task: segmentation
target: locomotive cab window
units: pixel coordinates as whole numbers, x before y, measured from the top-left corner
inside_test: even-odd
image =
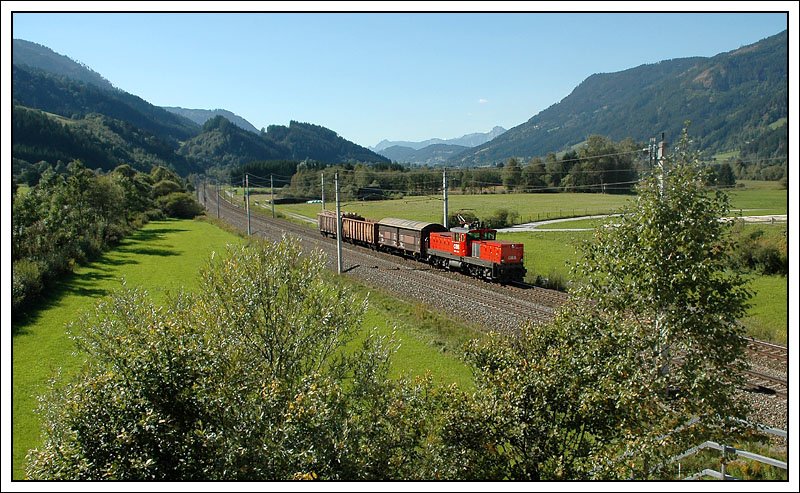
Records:
[[[472,232],[468,233],[468,238],[471,239],[476,240],[480,240],[480,233],[478,232]]]
[[[484,240],[495,240],[496,233],[492,231],[488,231],[484,233]]]

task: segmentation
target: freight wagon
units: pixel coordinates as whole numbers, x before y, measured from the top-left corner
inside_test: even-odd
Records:
[[[353,213],[342,213],[342,240],[348,242],[365,246],[376,249],[377,243],[378,222],[368,220],[357,214]],[[324,211],[318,214],[318,219],[320,232],[325,236],[336,237],[336,216],[334,212],[328,211]]]
[[[384,218],[378,222],[378,242],[379,248],[390,250],[424,260],[427,255],[427,240],[430,232],[447,231],[441,224],[391,218]]]
[[[526,272],[523,262],[523,244],[496,240],[496,230],[480,227],[446,228],[440,224],[402,219],[386,218],[376,222],[356,214],[346,213],[342,215],[342,240],[349,242],[414,258],[440,268],[459,271],[472,276],[504,283],[524,280]],[[317,215],[321,235],[336,237],[336,217],[333,212],[324,211]]]

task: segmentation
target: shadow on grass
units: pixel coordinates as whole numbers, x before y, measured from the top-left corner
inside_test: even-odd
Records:
[[[173,233],[184,232],[189,230],[178,228],[153,228],[155,229],[139,230],[137,231],[127,238],[120,244],[126,244],[151,241],[153,240],[160,239],[163,235]]]
[[[44,313],[53,308],[58,307],[64,298],[71,296],[78,296],[98,299],[110,293],[109,289],[97,287],[98,281],[107,281],[117,277],[94,269],[80,274],[70,273],[51,283],[44,291],[37,301],[36,306],[19,315],[12,316],[12,336],[31,334],[27,327],[31,326],[38,322]],[[118,286],[122,286],[121,278]]]
[[[65,297],[73,295],[92,298],[99,298],[107,295],[112,290],[97,287],[98,281],[105,281],[116,278],[114,266],[138,264],[137,260],[125,257],[132,255],[177,256],[181,253],[169,249],[150,247],[146,246],[147,242],[159,239],[166,234],[183,232],[189,230],[178,228],[155,228],[157,229],[138,230],[125,239],[111,252],[107,252],[90,263],[87,272],[79,273],[68,273],[49,283],[44,289],[34,306],[30,306],[24,313],[12,313],[12,336],[30,334],[28,327],[36,323],[47,310],[57,307]],[[111,253],[120,253],[125,254],[123,258],[112,257]]]
[[[118,266],[127,265],[138,264],[139,262],[133,259],[123,258],[109,258],[107,255],[102,258],[97,260],[92,264],[92,268],[97,270],[107,272],[115,270],[111,268],[101,267],[105,265],[112,266]]]
[[[129,247],[125,246],[117,249],[117,251],[125,253],[129,253],[139,255],[169,256],[176,256],[181,254],[173,250],[165,249],[161,248],[143,247]],[[129,263],[137,263],[136,261],[128,262]]]

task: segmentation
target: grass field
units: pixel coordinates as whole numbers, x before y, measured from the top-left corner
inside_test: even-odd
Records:
[[[468,195],[451,194],[448,199],[449,212],[470,211],[481,217],[489,216],[503,207],[518,214],[517,223],[521,223],[551,219],[614,213],[634,197],[629,195],[586,194],[578,193],[535,194],[499,194]],[[443,204],[441,195],[429,196],[410,196],[402,199],[379,201],[348,201],[341,204],[342,211],[357,213],[372,220],[390,217],[442,223]],[[788,206],[788,192],[776,182],[740,181],[743,187],[728,191],[731,201],[731,214],[750,215],[786,214]],[[275,206],[276,212],[288,212],[314,218],[321,209],[321,204],[302,204],[279,204]],[[270,195],[252,193],[251,200],[268,205]],[[334,202],[329,198],[325,208],[334,210]]]
[[[141,287],[148,290],[155,302],[164,302],[167,292],[199,289],[198,271],[208,260],[212,251],[223,252],[227,244],[241,242],[241,238],[206,222],[196,221],[163,221],[149,224],[92,264],[78,269],[55,286],[39,311],[15,326],[12,345],[13,387],[12,396],[13,406],[12,429],[13,464],[12,477],[16,480],[23,479],[26,450],[40,445],[40,422],[34,411],[38,398],[46,389],[47,382],[59,368],[63,377],[74,375],[83,360],[74,353],[75,348],[67,333],[66,325],[94,307],[99,298],[120,287],[123,277],[129,287]],[[472,385],[470,369],[458,359],[459,345],[477,333],[452,321],[431,313],[420,306],[396,301],[382,293],[371,291],[370,305],[363,327],[374,327],[382,334],[393,334],[399,348],[393,360],[392,375],[424,375],[429,370],[434,381],[444,384],[456,383],[467,388]],[[364,287],[353,286],[364,297],[368,292]]]
[[[504,208],[517,213],[520,223],[546,219],[612,213],[620,207],[628,200],[630,196],[591,194],[563,193],[565,194],[497,194],[475,195],[449,195],[448,206],[450,212],[469,211],[480,217],[490,216],[497,210]],[[419,196],[395,200],[379,201],[355,201],[342,203],[341,208],[343,212],[354,212],[368,218],[377,219],[391,217],[441,223],[443,214],[443,202],[441,196]],[[321,204],[278,204],[275,212],[289,212],[314,218],[321,209]],[[268,200],[268,196],[255,196],[251,199],[261,201]],[[326,208],[333,210],[334,202],[326,202]]]
[[[451,195],[449,211],[467,210],[486,215],[502,207],[517,211],[521,215],[517,223],[539,220],[616,212],[633,197],[595,194],[498,194],[494,195]],[[557,277],[567,281],[570,277],[570,266],[577,260],[576,247],[582,241],[592,239],[591,231],[570,232],[542,231],[500,234],[498,238],[525,243],[527,279],[530,283],[538,276],[550,279]],[[754,276],[751,287],[756,293],[749,316],[743,321],[752,335],[774,342],[785,342],[787,326],[787,288],[784,277]],[[732,215],[753,215],[786,214],[788,209],[788,192],[776,182],[740,181],[742,187],[728,191]],[[442,202],[440,197],[428,196],[385,201],[363,202],[347,202],[342,207],[342,211],[355,212],[370,218],[394,217],[421,220],[441,223]],[[276,210],[314,217],[321,208],[320,204],[284,204],[276,206]],[[584,228],[595,228],[604,220],[581,220],[547,225],[541,229]],[[333,204],[328,202],[327,208],[332,210]]]
[[[12,355],[13,365],[13,479],[23,479],[25,455],[28,449],[39,445],[39,420],[33,412],[37,403],[36,399],[46,388],[47,382],[60,367],[64,375],[70,375],[77,371],[82,361],[72,353],[75,349],[72,341],[67,335],[66,326],[84,313],[92,309],[99,298],[120,287],[123,277],[129,287],[145,287],[156,301],[163,300],[167,292],[176,292],[182,288],[195,290],[198,282],[197,271],[209,257],[212,250],[223,251],[226,244],[241,240],[207,223],[192,221],[160,221],[151,223],[122,242],[120,246],[90,265],[79,269],[56,284],[43,302],[43,308],[13,327]]]
[[[788,343],[788,278],[776,275],[766,276],[755,276],[750,276],[749,288],[755,293],[751,302],[752,306],[746,318],[741,321],[747,329],[748,334],[760,339],[784,345]]]
[[[728,191],[730,199],[731,215],[758,215],[787,214],[788,206],[788,190],[780,188],[778,182],[746,181],[741,181],[740,184],[744,185],[744,188],[739,188]]]

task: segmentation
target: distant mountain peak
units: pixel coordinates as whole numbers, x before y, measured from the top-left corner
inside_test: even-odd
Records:
[[[692,57],[671,59],[610,73],[596,73],[586,78],[569,95],[493,140],[459,154],[448,161],[450,166],[474,166],[502,162],[513,156],[524,160],[570,149],[592,135],[600,135],[616,140],[630,139],[643,142],[661,131],[674,138],[679,136],[687,120],[691,121],[690,131],[704,151],[712,154],[744,150],[741,135],[748,135],[750,141],[773,139],[763,152],[777,153],[785,139],[772,132],[774,125],[788,117],[786,103],[788,69],[787,64],[788,41],[787,30],[753,44],[710,57]]]
[[[375,146],[369,148],[374,151],[379,152],[393,146],[405,147],[417,150],[436,144],[443,144],[470,147],[474,147],[485,143],[504,133],[507,130],[500,126],[495,126],[491,131],[484,133],[471,133],[457,138],[449,139],[443,139],[435,138],[422,141],[391,141],[384,139]]]
[[[19,39],[13,39],[12,48],[12,59],[14,64],[27,66],[60,76],[64,76],[82,82],[92,84],[102,89],[109,90],[117,89],[106,79],[86,65],[76,61],[64,55],[59,54],[47,47],[30,41]]]
[[[187,118],[202,126],[209,120],[217,116],[222,116],[235,125],[245,130],[255,133],[259,133],[259,130],[248,121],[242,117],[228,110],[216,108],[212,110],[202,109],[191,109],[179,107],[165,107],[163,109]]]

